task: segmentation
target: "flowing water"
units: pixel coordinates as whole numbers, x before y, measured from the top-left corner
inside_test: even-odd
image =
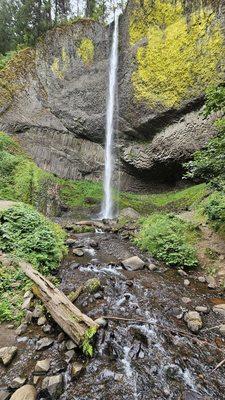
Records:
[[[110,57],[109,80],[108,98],[107,103],[106,126],[105,158],[104,185],[104,198],[102,206],[101,217],[107,219],[111,219],[115,217],[114,212],[114,208],[112,192],[112,186],[114,163],[114,154],[113,156],[114,146],[115,117],[115,112],[117,109],[116,103],[117,93],[117,80],[118,58],[118,42],[119,20],[119,14],[116,10],[115,14],[114,29],[112,43],[111,53]]]

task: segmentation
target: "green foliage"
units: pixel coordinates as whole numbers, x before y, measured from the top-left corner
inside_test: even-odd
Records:
[[[154,214],[142,220],[141,225],[141,229],[135,241],[142,249],[150,252],[153,256],[171,266],[189,268],[193,268],[198,266],[198,261],[196,251],[193,245],[197,239],[198,234],[195,226],[180,219],[172,215]]]
[[[206,92],[206,102],[204,108],[204,114],[206,117],[215,112],[225,110],[225,87],[221,85],[220,86],[208,88]]]
[[[203,211],[209,221],[214,229],[220,233],[224,238],[225,234],[225,197],[223,192],[216,192],[216,191],[210,195],[203,204]]]
[[[42,272],[47,273],[57,267],[65,251],[64,243],[65,235],[62,229],[57,225],[49,221],[30,206],[20,204],[9,208],[0,212],[0,247],[5,253],[9,253],[21,259],[24,259],[30,262]]]
[[[97,331],[97,328],[95,327],[90,327],[85,333],[85,337],[82,344],[82,349],[84,354],[91,357],[93,356],[93,347],[91,343],[92,340]]]
[[[8,62],[9,61],[11,60],[16,53],[16,51],[10,51],[6,53],[4,54],[6,55],[0,55],[0,70],[4,68]]]

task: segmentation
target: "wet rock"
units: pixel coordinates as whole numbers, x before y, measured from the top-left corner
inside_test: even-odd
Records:
[[[208,276],[207,275],[206,280],[208,284],[208,288],[212,289],[216,289],[217,287],[216,281],[214,277],[210,276]]]
[[[66,244],[70,247],[72,247],[76,242],[76,240],[71,238],[69,238],[66,240]]]
[[[10,385],[11,388],[13,389],[17,389],[24,385],[26,382],[26,378],[24,377],[17,377],[13,379]]]
[[[49,393],[52,397],[54,399],[58,399],[62,393],[63,389],[63,379],[61,374],[57,374],[59,375],[50,376],[45,378],[44,379],[42,383],[42,389],[47,389]]]
[[[99,249],[99,243],[97,241],[93,241],[93,240],[89,242],[89,246],[95,249]]]
[[[213,309],[214,312],[217,313],[222,314],[220,315],[225,316],[225,303],[221,304],[219,304],[214,306]]]
[[[196,309],[195,310],[198,312],[206,314],[209,312],[208,307],[204,306],[198,306],[194,308]]]
[[[78,263],[74,263],[70,264],[69,268],[74,269],[78,269],[80,266],[80,264]]]
[[[35,387],[31,385],[25,385],[15,391],[10,400],[34,400],[36,399],[36,395],[37,393]]]
[[[68,340],[66,343],[66,346],[67,350],[71,350],[76,348],[77,346],[72,340]]]
[[[10,398],[11,394],[10,392],[6,390],[1,390],[0,388],[0,400],[8,400]]]
[[[101,317],[99,319],[98,317],[95,321],[98,325],[102,327],[106,327],[108,323],[109,322],[105,319]]]
[[[206,283],[206,278],[204,276],[200,276],[199,278],[198,276],[198,281],[202,283]]]
[[[155,271],[159,268],[153,263],[150,263],[147,268],[149,268],[147,269],[151,271]]]
[[[184,282],[184,286],[186,286],[186,287],[190,285],[190,281],[187,279],[185,279]]]
[[[46,337],[43,338],[37,341],[36,346],[36,350],[41,350],[49,347],[53,344],[54,340],[50,338]]]
[[[80,248],[77,248],[73,249],[73,254],[79,257],[81,257],[85,254],[84,253]]]
[[[140,218],[140,214],[137,211],[130,207],[123,209],[120,213],[120,218],[124,218],[132,220],[136,220]]]
[[[44,333],[49,333],[53,330],[52,329],[51,325],[47,324],[43,326],[42,329]]]
[[[192,299],[188,297],[182,297],[181,300],[184,304],[188,304],[192,302]]]
[[[133,271],[139,270],[144,268],[145,264],[146,263],[137,256],[134,256],[122,261],[122,265],[127,269],[131,269]]]
[[[179,275],[185,277],[189,275],[184,271],[185,270],[180,269],[177,270],[179,271],[177,271]]]
[[[74,350],[70,350],[66,352],[65,355],[65,359],[67,363],[70,363],[74,357],[75,356],[75,352]]]
[[[196,311],[190,311],[185,314],[184,319],[187,324],[188,328],[194,333],[196,333],[201,329],[203,324],[202,325],[202,320],[200,314]]]
[[[225,324],[221,324],[223,325],[220,325],[219,330],[220,334],[223,336],[225,336]]]
[[[42,316],[38,318],[37,325],[42,326],[46,324],[47,320],[45,316]]]
[[[72,365],[71,374],[72,378],[74,379],[79,376],[82,370],[84,369],[84,365],[82,363],[78,362],[74,362]]]
[[[15,333],[19,336],[25,333],[28,327],[28,325],[24,323],[23,323],[16,329]]]
[[[114,380],[118,382],[122,382],[124,378],[124,375],[119,373],[116,373],[114,376]]]
[[[38,318],[42,315],[43,311],[43,309],[41,305],[36,305],[33,312],[33,318]]]
[[[50,359],[43,359],[45,360],[41,360],[36,363],[34,371],[37,372],[39,372],[44,373],[49,371],[50,367]]]
[[[101,288],[101,283],[99,279],[97,278],[92,278],[90,279],[89,279],[85,282],[84,287],[85,292],[92,294],[98,292]]]
[[[15,355],[16,355],[17,351],[17,347],[13,346],[11,347],[6,347],[0,348],[0,362],[1,362],[6,366],[10,363]]]

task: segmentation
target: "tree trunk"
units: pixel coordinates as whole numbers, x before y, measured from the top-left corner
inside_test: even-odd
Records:
[[[76,307],[71,303],[71,301],[46,278],[33,268],[30,264],[23,261],[18,263],[18,264],[21,269],[36,285],[33,289],[34,294],[39,297],[52,317],[57,323],[69,336],[77,345],[81,345],[85,337],[85,333],[87,329],[93,327],[97,330],[98,326],[93,320],[84,314]]]

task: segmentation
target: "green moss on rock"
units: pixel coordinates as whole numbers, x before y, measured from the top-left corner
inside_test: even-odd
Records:
[[[181,0],[174,2],[170,0],[156,0],[152,2],[145,0],[143,7],[135,0],[136,6],[130,15],[130,40],[131,46],[145,38],[144,44],[139,47],[136,54],[137,68],[133,74],[132,79],[136,98],[140,101],[145,101],[151,106],[162,105],[166,107],[179,106],[184,100],[196,97],[202,93],[209,84],[217,84],[223,77],[224,38],[221,25],[213,9],[209,7],[203,7],[191,12],[188,18]]]

